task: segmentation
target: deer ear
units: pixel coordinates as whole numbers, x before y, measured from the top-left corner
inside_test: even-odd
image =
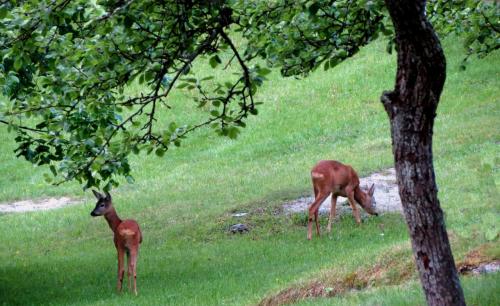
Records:
[[[105,191],[106,198],[105,199],[109,201],[111,201],[112,198],[108,191]]]
[[[368,191],[370,196],[373,196],[375,186],[374,185],[373,183],[372,185],[369,190],[370,191]]]
[[[92,191],[95,197],[99,200],[104,197],[103,196],[103,195],[98,192],[99,191],[93,190]]]

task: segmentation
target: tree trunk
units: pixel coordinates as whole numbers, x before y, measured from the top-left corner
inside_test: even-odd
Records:
[[[402,201],[404,213],[411,237],[413,252],[428,305],[466,305],[454,262],[437,193],[432,156],[432,141],[433,125],[437,107],[446,76],[445,58],[439,41],[425,15],[425,0],[413,1],[385,0],[395,28],[398,66],[395,89],[391,92],[384,92],[381,99],[390,119],[393,151],[400,195]]]

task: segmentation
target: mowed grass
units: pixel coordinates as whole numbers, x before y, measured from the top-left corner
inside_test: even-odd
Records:
[[[350,293],[338,298],[325,298],[308,300],[293,304],[296,306],[308,306],[313,305],[317,306],[326,305],[332,306],[355,305],[382,305],[387,306],[420,305],[426,305],[424,296],[420,287],[420,283],[416,281],[412,281],[401,285],[370,289],[363,292]],[[467,277],[461,279],[463,289],[469,305],[493,306],[497,305],[500,297],[499,291],[500,287],[500,273],[490,275]]]
[[[115,293],[116,275],[116,253],[112,241],[112,234],[103,218],[91,218],[89,214],[95,202],[89,191],[85,193],[74,183],[53,188],[42,181],[45,168],[34,168],[26,162],[14,158],[12,135],[0,126],[0,171],[0,202],[63,195],[84,199],[83,205],[45,212],[0,215],[0,303],[11,305],[75,304],[82,305],[244,305],[257,303],[266,296],[305,280],[313,279],[325,271],[351,271],[360,266],[369,266],[385,254],[408,239],[404,219],[395,213],[367,219],[361,226],[356,226],[351,216],[345,216],[335,223],[332,235],[306,241],[306,229],[297,219],[281,214],[279,209],[284,201],[312,193],[309,175],[310,168],[320,159],[337,159],[353,165],[361,176],[393,165],[388,119],[379,100],[382,90],[392,89],[395,75],[395,57],[385,53],[385,42],[377,41],[364,49],[355,57],[327,72],[319,70],[304,80],[283,79],[273,72],[258,94],[258,100],[265,102],[236,141],[218,137],[208,129],[192,134],[180,148],[171,149],[163,158],[145,155],[131,156],[136,184],[124,183],[112,193],[117,211],[122,218],[134,218],[140,223],[144,236],[138,263],[138,296]],[[473,59],[465,72],[458,71],[459,61],[464,57],[459,39],[445,40],[448,65],[448,76],[437,117],[434,147],[436,172],[440,197],[448,228],[458,238],[452,239],[456,260],[489,239],[498,242],[499,207],[496,200],[499,177],[500,105],[499,53],[495,53],[482,60]],[[198,110],[183,90],[172,96],[172,110],[159,121],[166,126],[173,118],[180,123],[193,123],[207,115],[209,109]],[[490,296],[498,290],[498,278],[488,277],[465,280],[468,301],[480,296]],[[249,224],[252,232],[245,235],[232,235],[227,232],[229,225],[241,222]],[[407,301],[415,306],[423,303],[418,283],[411,283]],[[388,287],[366,294],[397,299],[401,298],[401,290]],[[248,216],[238,219],[230,216],[233,211],[251,212]],[[352,304],[370,304],[369,299],[352,297]],[[313,300],[309,303],[329,303],[322,300]]]

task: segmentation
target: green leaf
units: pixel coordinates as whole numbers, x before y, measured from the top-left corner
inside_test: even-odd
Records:
[[[313,15],[317,15],[316,14],[318,11],[320,7],[320,4],[318,2],[314,2],[313,4],[309,6],[308,10],[309,14]]]
[[[0,6],[0,19],[2,19],[6,17],[8,13],[8,12],[7,8],[2,6],[1,8]]]
[[[144,80],[147,82],[151,81],[152,79],[153,81],[154,75],[155,75],[153,71],[149,70],[147,71],[146,72],[144,76]]]
[[[228,137],[232,139],[236,139],[238,135],[240,132],[238,128],[233,126],[228,129]]]
[[[184,78],[183,80],[190,83],[197,83],[198,80],[195,78]]]
[[[168,130],[172,133],[174,133],[178,126],[177,125],[175,122],[171,122],[169,125]]]
[[[332,68],[336,66],[340,63],[340,60],[337,58],[331,58],[329,61],[329,68]]]
[[[394,43],[393,40],[389,40],[386,47],[386,51],[388,54],[392,54],[393,47]]]
[[[210,58],[209,63],[212,68],[214,68],[222,62],[219,56],[217,54],[215,55],[214,56]]]
[[[338,58],[342,58],[342,59],[347,57],[348,56],[348,52],[345,50],[340,50],[337,54]]]
[[[20,70],[23,64],[22,58],[21,56],[17,56],[14,62],[14,69],[16,70]]]
[[[263,76],[267,75],[273,71],[267,68],[259,68],[257,71],[259,75]]]
[[[18,84],[20,82],[19,78],[15,75],[13,74],[9,74],[8,76],[8,80],[13,84]]]
[[[384,35],[389,36],[393,35],[394,34],[392,29],[385,27],[383,27],[382,30],[381,30]]]
[[[188,86],[190,86],[190,83],[182,83],[177,86],[178,89],[182,89]]]
[[[158,148],[155,152],[155,154],[159,157],[163,157],[166,151],[164,148]]]

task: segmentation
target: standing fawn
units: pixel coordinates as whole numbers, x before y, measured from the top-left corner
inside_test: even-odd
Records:
[[[128,276],[128,285],[130,291],[131,289],[131,276],[133,273],[133,287],[135,295],[137,295],[136,278],[136,267],[139,245],[142,241],[142,235],[138,223],[134,220],[121,220],[118,216],[112,204],[111,195],[107,192],[105,192],[105,196],[94,190],[92,190],[97,200],[96,206],[90,215],[94,217],[99,216],[104,216],[114,234],[114,241],[118,254],[118,273],[117,290],[121,292],[124,273],[124,254],[127,253],[128,264],[128,268],[127,272]]]
[[[350,204],[357,223],[361,223],[360,213],[356,205],[357,201],[367,213],[374,215],[378,215],[375,211],[374,186],[373,184],[366,193],[360,188],[358,175],[352,167],[333,160],[322,160],[315,165],[311,171],[311,176],[314,190],[315,198],[314,202],[309,207],[308,232],[308,237],[309,241],[312,237],[312,218],[315,217],[316,231],[318,236],[320,235],[318,215],[318,211],[320,206],[327,197],[332,193],[331,202],[331,207],[327,229],[330,233],[332,221],[335,217],[337,196],[347,197]]]

